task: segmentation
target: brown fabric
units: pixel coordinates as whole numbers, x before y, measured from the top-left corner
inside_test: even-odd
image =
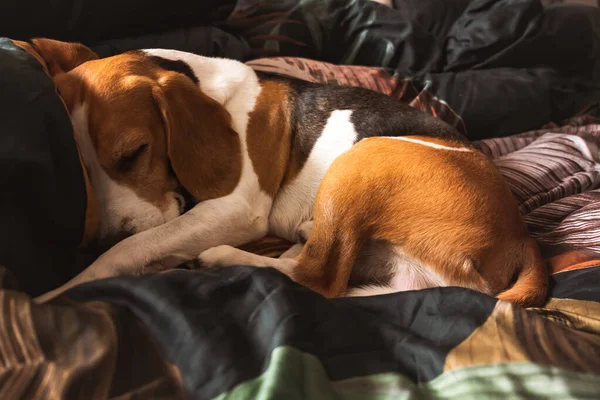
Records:
[[[598,266],[600,265],[600,259],[587,257],[581,258],[578,257],[575,259],[580,260],[584,259],[587,261],[576,262],[568,256],[571,256],[577,254],[578,256],[585,255],[581,252],[578,251],[562,254],[550,260],[551,269],[551,273],[556,273],[570,271],[587,268]],[[557,258],[564,262],[562,263],[557,262]]]
[[[104,303],[62,303],[58,301],[48,305],[37,305],[24,293],[11,290],[11,286],[0,287],[0,389],[0,399],[86,399],[183,399],[182,388],[170,366],[163,359],[154,343],[139,320],[129,313]],[[2,277],[10,275],[5,268],[0,267]],[[2,283],[15,280],[2,278]]]
[[[444,366],[445,371],[474,365],[526,361],[555,366],[574,371],[596,373],[600,370],[600,303],[573,300],[553,299],[542,309],[524,309],[505,302],[498,302],[492,314],[484,324],[478,328],[463,342],[449,353]]]

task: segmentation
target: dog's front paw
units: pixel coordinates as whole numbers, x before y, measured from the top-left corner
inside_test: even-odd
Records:
[[[216,267],[233,265],[234,263],[231,262],[233,257],[236,253],[237,249],[231,246],[227,245],[221,245],[214,247],[210,248],[201,253],[196,260],[195,265],[196,268]]]

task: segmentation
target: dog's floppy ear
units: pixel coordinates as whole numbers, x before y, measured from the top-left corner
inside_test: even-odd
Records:
[[[197,199],[201,201],[224,196],[232,192],[240,179],[242,163],[240,138],[231,126],[231,116],[223,106],[202,92],[198,86],[183,74],[169,71],[162,74],[158,80],[158,85],[153,88],[153,96],[161,111],[166,131],[168,154],[175,175],[184,188]]]
[[[75,68],[79,65],[87,61],[99,58],[97,54],[87,47],[81,44],[77,43],[64,42],[51,39],[39,38],[31,40],[29,43],[20,41],[13,42],[30,53],[40,61],[46,68],[50,76],[54,77],[59,74],[67,72]]]

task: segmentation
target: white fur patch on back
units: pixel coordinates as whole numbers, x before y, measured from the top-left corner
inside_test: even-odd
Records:
[[[199,81],[199,86],[202,92],[224,106],[230,113],[234,121],[239,118],[247,117],[248,112],[253,109],[260,87],[256,74],[250,67],[238,61],[220,58],[211,58],[176,50],[158,49],[145,49],[145,53],[166,59],[185,62],[190,68]]]
[[[292,182],[281,189],[275,198],[269,221],[272,233],[283,238],[296,242],[299,224],[312,219],[314,202],[318,188],[326,172],[335,159],[353,146],[357,139],[357,133],[351,120],[352,110],[336,110],[331,113],[320,136],[314,145],[302,169]]]
[[[178,216],[179,212],[176,202],[165,214],[157,207],[141,198],[131,189],[112,180],[102,167],[98,159],[96,151],[89,135],[87,106],[83,104],[74,108],[71,114],[75,137],[84,163],[90,177],[92,187],[99,207],[100,219],[100,230],[99,234],[101,238],[111,234],[121,233],[125,229],[139,232],[159,225]]]
[[[386,137],[385,138],[400,140],[422,145],[433,148],[443,150],[455,151],[462,152],[472,152],[472,150],[468,148],[464,147],[453,147],[442,145],[435,143],[417,139],[413,138],[403,137]]]

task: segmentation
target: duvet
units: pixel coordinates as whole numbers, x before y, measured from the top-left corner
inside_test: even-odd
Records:
[[[21,39],[36,35],[83,41],[104,56],[135,48],[165,47],[240,59],[257,69],[315,82],[366,87],[386,94],[440,118],[462,131],[498,166],[520,204],[530,230],[539,243],[551,273],[550,300],[543,308],[523,309],[463,288],[441,288],[371,297],[328,300],[296,284],[275,270],[248,266],[196,271],[175,270],[151,276],[114,278],[82,285],[47,304],[34,304],[31,296],[65,281],[96,256],[78,249],[85,210],[85,189],[67,113],[41,65],[6,39],[0,40],[0,166],[2,174],[0,181],[0,304],[0,398],[165,399],[181,398],[350,399],[471,399],[542,398],[573,399],[597,398],[600,391],[600,90],[600,10],[571,1],[406,0],[393,2],[394,8],[359,0],[249,1],[199,1],[186,8],[176,0],[167,14],[151,1],[139,8],[134,0],[120,0],[118,8],[111,2],[65,2],[45,11],[55,22],[20,23],[24,1],[0,13],[0,35]]]

